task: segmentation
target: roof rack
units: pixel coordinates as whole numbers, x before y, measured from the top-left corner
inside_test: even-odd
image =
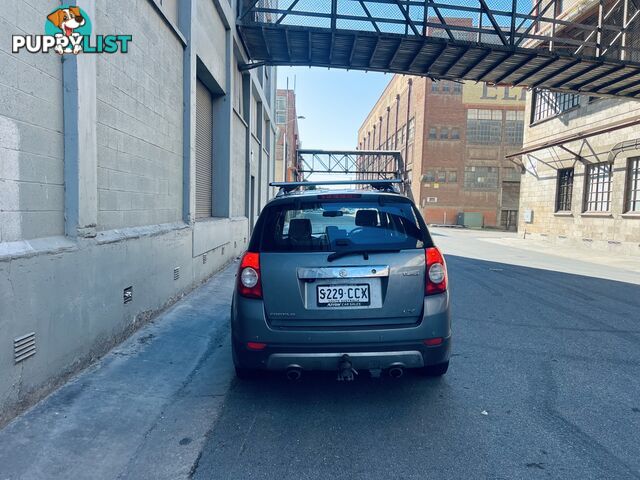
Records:
[[[377,190],[398,193],[400,192],[394,188],[394,184],[401,184],[403,180],[397,179],[383,179],[381,180],[346,180],[324,181],[280,182],[271,182],[269,185],[273,187],[279,187],[280,190],[277,196],[285,195],[299,189],[306,187],[311,187],[333,185],[368,185]]]

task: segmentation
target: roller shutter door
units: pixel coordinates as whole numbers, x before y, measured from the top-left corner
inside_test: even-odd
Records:
[[[197,82],[196,101],[196,156],[195,179],[195,201],[196,219],[206,218],[212,216],[212,173],[213,151],[213,124],[212,97],[210,92],[204,84],[198,80]]]

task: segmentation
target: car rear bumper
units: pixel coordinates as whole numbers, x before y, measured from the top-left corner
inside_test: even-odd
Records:
[[[231,315],[233,348],[235,365],[244,368],[272,370],[285,369],[292,365],[311,370],[335,370],[342,355],[346,354],[353,358],[354,368],[369,369],[387,368],[394,363],[404,364],[405,368],[416,368],[442,363],[449,360],[451,345],[451,331],[449,307],[449,293],[424,297],[424,314],[417,324],[405,325],[378,326],[371,328],[348,328],[302,329],[298,328],[286,329],[272,327],[266,319],[262,300],[234,298]],[[442,344],[427,347],[424,340],[442,337]],[[248,347],[248,342],[257,342],[264,345],[262,350],[253,350]]]
[[[451,337],[447,337],[439,346],[427,346],[421,342],[403,344],[325,345],[320,346],[306,345],[284,345],[280,344],[268,345],[262,350],[250,350],[245,343],[234,342],[234,363],[238,366],[244,368],[280,371],[293,367],[297,367],[307,370],[323,370],[328,371],[337,370],[343,356],[347,354],[355,370],[364,369],[386,369],[396,365],[405,368],[416,368],[443,363],[449,360],[451,347]]]

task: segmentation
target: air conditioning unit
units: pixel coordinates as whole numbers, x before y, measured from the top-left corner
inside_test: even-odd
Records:
[[[438,198],[436,197],[426,197],[426,202],[429,203],[436,203],[438,202]]]

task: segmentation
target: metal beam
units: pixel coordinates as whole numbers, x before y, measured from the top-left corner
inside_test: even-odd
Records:
[[[450,62],[450,64],[446,67],[441,75],[442,76],[448,76],[450,71],[452,70],[470,49],[471,48],[470,46],[466,46],[460,54],[456,56],[454,60]]]
[[[481,81],[494,70],[500,66],[510,55],[511,57],[511,53],[508,53],[490,65],[482,74],[477,77],[476,76],[476,81]]]
[[[423,73],[425,74],[429,73],[429,69],[440,59],[447,49],[449,47],[445,44],[437,54],[433,56],[430,60],[428,60],[424,68],[423,69]]]
[[[402,5],[401,6],[400,0],[395,0],[396,5],[397,5],[404,17],[408,25],[416,36],[421,36],[420,32],[417,29],[414,23],[410,18],[407,11],[406,11]]]
[[[505,156],[506,159],[528,154],[545,149],[557,146],[571,142],[585,139],[594,136],[633,126],[640,124],[640,116],[636,116],[634,117],[612,122],[603,127],[595,127],[549,141],[535,144],[514,153]]]
[[[574,88],[578,90],[582,89],[585,86],[595,82],[602,78],[603,78],[609,75],[625,68],[625,65],[617,65],[589,79],[574,85],[573,89]]]
[[[559,68],[560,69],[555,70],[544,76],[542,78],[535,82],[530,85],[531,88],[535,88],[556,76],[561,72],[568,66],[564,65]],[[575,60],[569,64],[568,67],[572,67],[571,66],[576,64],[578,60]],[[548,65],[551,65],[556,62],[552,62]]]
[[[528,64],[532,60],[536,58],[536,54],[532,54],[527,56],[523,61],[517,63],[516,65],[509,69],[503,74],[498,77],[495,81],[496,84],[498,84],[519,70],[524,66]]]
[[[486,50],[488,51],[483,52],[477,59],[464,69],[460,76],[463,78],[467,76],[470,72],[482,63],[487,57],[491,55],[492,51],[490,50]]]
[[[279,19],[274,23],[277,25],[279,25],[293,9],[297,4],[300,1],[298,0],[294,0],[287,10],[287,13],[282,14]]]
[[[429,7],[433,8],[439,21],[442,25],[441,28],[445,30],[450,40],[455,40],[455,37],[452,33],[438,7],[434,4],[433,0],[427,0],[427,5],[425,9]]]
[[[503,45],[509,45],[506,38],[499,25],[495,19],[491,11],[486,4],[485,0],[479,0],[480,5],[482,10],[484,10],[486,14],[496,33],[500,39]]]

